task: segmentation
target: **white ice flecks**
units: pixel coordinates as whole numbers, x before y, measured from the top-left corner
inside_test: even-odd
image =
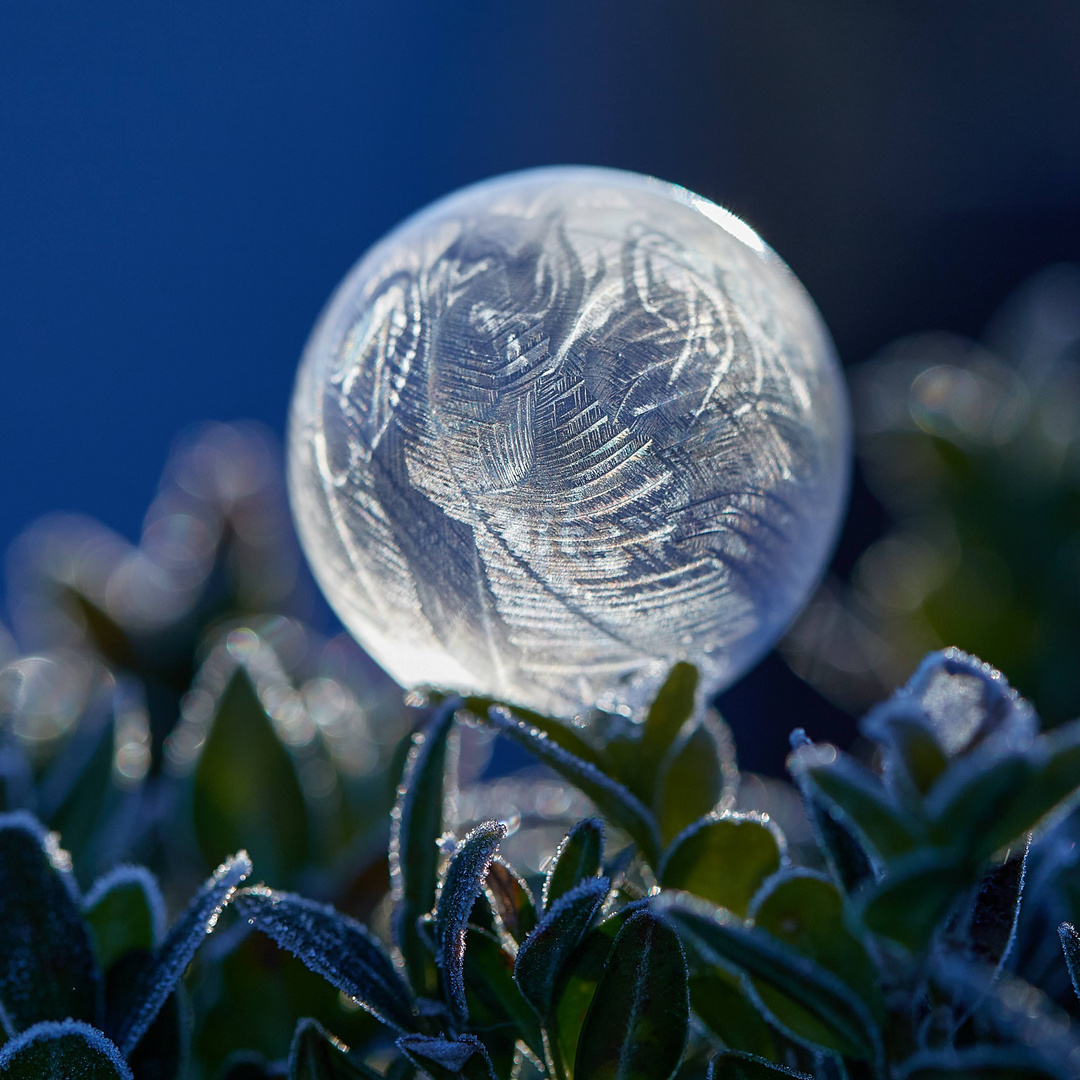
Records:
[[[309,342],[292,404],[289,484],[298,527],[316,576],[343,621],[377,660],[406,687],[432,685],[492,695],[567,717],[602,701],[632,712],[648,698],[665,669],[679,658],[697,663],[710,692],[729,684],[773,642],[808,596],[831,545],[846,492],[849,446],[846,396],[826,330],[797,280],[746,224],[685,189],[612,169],[556,168],[509,175],[458,192],[408,220],[362,258],[333,297]]]

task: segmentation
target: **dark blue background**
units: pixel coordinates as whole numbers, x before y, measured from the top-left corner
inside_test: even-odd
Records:
[[[610,0],[391,0],[386,3],[250,0],[158,4],[140,0],[7,0],[0,9],[0,549],[37,515],[55,509],[88,511],[133,539],[176,432],[201,419],[257,417],[281,433],[297,357],[318,309],[345,270],[373,240],[411,210],[465,182],[510,169],[556,161],[608,164],[654,173],[709,195],[747,218],[795,269],[820,304],[846,362],[858,361],[899,333],[938,327],[974,333],[1012,285],[1046,262],[1080,257],[1080,6],[1073,0],[931,0],[877,4],[859,0]],[[880,526],[876,507],[859,487],[838,559],[845,565]]]

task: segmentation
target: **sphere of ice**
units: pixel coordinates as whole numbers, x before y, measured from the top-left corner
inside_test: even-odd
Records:
[[[846,394],[829,337],[811,301],[785,264],[739,219],[686,189],[634,174],[598,168],[544,168],[500,177],[457,191],[407,220],[365,254],[337,289],[311,335],[300,369],[290,417],[289,476],[292,505],[304,548],[328,600],[354,636],[401,684],[479,692],[566,717],[591,706],[635,712],[678,658],[697,663],[709,692],[727,686],[772,644],[804,602],[832,545],[846,492],[850,450]]]

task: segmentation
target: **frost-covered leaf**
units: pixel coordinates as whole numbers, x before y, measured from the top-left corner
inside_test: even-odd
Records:
[[[687,891],[744,916],[751,899],[766,879],[780,868],[783,857],[782,838],[775,826],[763,815],[724,811],[711,814],[692,825],[674,840],[661,866],[659,877],[662,887]]]
[[[500,702],[490,698],[470,695],[463,700],[464,707],[475,716],[484,718],[492,707],[503,710],[524,723],[541,731],[570,754],[585,761],[601,771],[605,771],[602,754],[566,723],[517,705]]]
[[[685,723],[694,713],[699,676],[696,668],[689,663],[679,662],[674,665],[650,706],[642,728],[640,740],[637,747],[635,776],[631,788],[646,805],[654,805],[657,781],[661,766]]]
[[[464,968],[466,993],[469,1005],[470,1027],[482,1035],[489,1028],[511,1026],[537,1056],[543,1057],[543,1042],[536,1014],[525,999],[513,977],[514,959],[493,938],[481,931],[470,928],[467,933]]]
[[[245,852],[240,852],[223,863],[200,889],[186,910],[174,924],[150,960],[142,969],[135,983],[133,995],[136,1004],[118,1027],[115,1041],[125,1056],[129,1055],[155,1018],[207,934],[214,928],[223,909],[232,899],[238,887],[251,872],[251,863]]]
[[[754,990],[776,1021],[795,1037],[818,1048],[863,1060],[876,1060],[880,1051],[880,1034],[865,1004],[837,977],[817,963],[774,939],[770,934],[747,925],[723,909],[716,908],[686,894],[663,894],[654,901],[675,923],[681,934],[689,935],[694,951],[721,967],[736,967],[751,980]]]
[[[89,927],[99,964],[103,971],[107,971],[115,961],[129,951],[138,950],[149,952],[156,948],[164,933],[165,925],[165,905],[156,879],[145,867],[119,866],[95,882],[82,902],[84,916]]]
[[[1080,999],[1080,935],[1074,925],[1063,921],[1058,928],[1058,932],[1071,982],[1075,992]]]
[[[1009,685],[999,671],[958,649],[951,648],[927,655],[907,684],[885,702],[875,707],[862,721],[861,728],[870,739],[899,746],[909,737],[907,731],[914,723],[923,726],[948,756],[966,754],[992,736],[1007,736],[1014,741],[1030,738],[1038,728],[1032,708]]]
[[[24,1030],[39,1021],[71,1018],[100,1023],[102,1000],[101,978],[88,931],[79,910],[79,900],[67,852],[60,850],[58,836],[47,832],[31,815],[20,811],[0,816],[0,1022],[9,1035]]]
[[[776,1048],[773,1030],[765,1020],[756,1004],[749,999],[738,976],[714,966],[709,972],[690,975],[690,999],[693,1012],[721,1041],[723,1045],[732,1049],[772,1059]]]
[[[883,1018],[885,1009],[880,994],[878,973],[863,943],[848,928],[845,917],[845,901],[834,884],[823,876],[806,869],[794,869],[772,877],[755,898],[750,912],[756,927],[768,931],[773,937],[797,950],[837,976],[863,1000],[878,1019]]]
[[[599,876],[603,857],[603,823],[594,818],[579,821],[559,844],[545,878],[543,889],[543,903],[546,911],[555,901],[586,879]]]
[[[254,927],[264,933],[347,996],[353,999],[380,1020],[399,1031],[412,1031],[414,1023],[409,993],[390,960],[377,941],[362,925],[329,906],[294,895],[257,887],[237,893],[235,903],[238,913]]]
[[[446,1001],[462,1020],[467,1016],[463,968],[467,925],[470,912],[481,891],[499,843],[506,836],[506,826],[500,822],[490,821],[481,824],[469,832],[459,845],[450,860],[439,886],[435,907],[435,925],[436,959],[441,975]]]
[[[993,745],[958,762],[940,782],[927,800],[927,809],[939,843],[951,843],[963,849],[971,863],[985,863],[995,851],[1015,843],[1080,789],[1080,719],[1063,725],[1036,739],[1019,753]]]
[[[834,879],[848,893],[854,892],[859,886],[873,878],[874,870],[869,856],[860,839],[844,822],[842,815],[832,807],[827,805],[821,795],[809,784],[804,792],[804,804],[816,842]]]
[[[724,782],[723,767],[716,741],[706,725],[699,723],[677,739],[669,749],[659,771],[654,804],[663,842],[667,843],[700,818],[712,812],[722,795]]]
[[[289,1080],[381,1080],[381,1074],[349,1057],[347,1050],[314,1019],[306,1018],[299,1021],[295,1030],[289,1052],[288,1065]]]
[[[490,1059],[482,1043],[473,1036],[465,1034],[455,1040],[434,1036],[417,1035],[403,1036],[397,1040],[397,1046],[415,1065],[426,1073],[434,1080],[494,1080]]]
[[[658,826],[650,811],[625,787],[585,761],[567,752],[540,730],[518,721],[498,708],[489,711],[489,722],[500,732],[521,745],[541,761],[568,780],[584,794],[615,824],[625,830],[638,845],[650,865],[656,866],[660,850]]]
[[[708,1080],[777,1080],[784,1077],[802,1080],[813,1080],[809,1075],[790,1070],[758,1056],[734,1051],[724,1051],[715,1058],[710,1066]]]
[[[505,863],[496,858],[489,869],[485,884],[485,893],[500,931],[505,933],[514,942],[519,945],[537,925],[538,917],[535,901],[527,884]]]
[[[1005,960],[1014,940],[1023,890],[1028,847],[1026,842],[1019,850],[986,872],[980,880],[974,902],[963,927],[950,935],[968,960],[986,965],[995,971]]]
[[[869,930],[898,942],[913,951],[921,950],[949,914],[969,884],[970,872],[958,861],[956,853],[929,848],[919,850],[893,864],[885,878],[864,888],[855,899],[860,906],[862,921]]]
[[[588,879],[563,896],[553,905],[519,949],[515,964],[514,977],[524,996],[536,1010],[541,1019],[546,1021],[552,1014],[556,984],[563,966],[591,926],[603,903],[609,887],[608,878]]]
[[[689,1006],[686,962],[676,932],[649,911],[639,911],[627,919],[615,938],[602,979],[594,993],[578,1043],[574,1072],[575,1080],[599,1080],[617,1076],[621,1080],[665,1080],[674,1073],[682,1056],[689,1030]]]
[[[882,859],[888,860],[903,854],[918,846],[918,833],[912,831],[913,820],[910,812],[906,817],[892,799],[882,780],[852,758],[826,745],[805,745],[794,752],[789,759],[789,769],[807,797],[821,797],[838,813],[842,822],[866,840]]]
[[[596,988],[603,977],[606,963],[616,936],[628,917],[647,906],[645,901],[639,901],[621,908],[587,933],[579,946],[572,954],[560,973],[555,992],[555,1011],[552,1021],[553,1035],[564,1062],[575,1061],[579,1037]]]
[[[1028,1049],[1020,1046],[1006,1046],[994,1045],[950,1050],[938,1050],[922,1052],[909,1059],[896,1073],[898,1080],[1056,1080],[1074,1075],[1068,1068],[1053,1069]]]
[[[194,775],[192,812],[196,838],[210,866],[222,861],[228,852],[246,849],[266,879],[282,884],[305,865],[310,855],[308,810],[292,759],[279,738],[245,670],[237,667],[219,701],[214,719]]]
[[[443,819],[449,736],[453,727],[455,710],[462,704],[459,698],[452,698],[443,703],[423,730],[413,736],[408,759],[392,813],[389,855],[392,892],[394,906],[391,923],[394,945],[402,957],[410,984],[418,995],[430,995],[436,991],[437,975],[431,954],[419,936],[417,923],[434,908],[438,879],[439,853],[437,842],[444,830]]]
[[[65,1020],[40,1022],[0,1047],[0,1077],[4,1080],[132,1080],[132,1072],[114,1044],[95,1028],[81,1021]]]

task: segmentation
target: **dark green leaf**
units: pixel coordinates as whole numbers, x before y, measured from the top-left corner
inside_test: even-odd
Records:
[[[187,1076],[188,1048],[190,1037],[190,1025],[189,1008],[183,986],[179,984],[166,1000],[161,1009],[128,1058],[137,1080],[183,1080]]]
[[[810,870],[798,869],[773,878],[755,898],[751,911],[755,925],[835,974],[864,1001],[876,1017],[883,1018],[885,1009],[880,994],[878,973],[863,943],[847,927],[845,917],[845,900],[832,882]]]
[[[515,962],[514,977],[524,996],[536,1010],[542,1020],[548,1020],[552,1014],[556,983],[564,964],[587,932],[603,904],[609,885],[608,878],[594,878],[583,882],[570,892],[562,896],[543,917],[537,927],[521,946]]]
[[[346,1049],[314,1019],[306,1018],[299,1021],[295,1030],[289,1054],[288,1067],[289,1080],[381,1080],[381,1074],[351,1059]]]
[[[817,844],[833,877],[846,892],[850,893],[874,876],[873,866],[862,842],[845,823],[842,815],[828,804],[811,785],[805,785],[804,802]]]
[[[696,953],[710,957],[718,966],[735,966],[750,978],[759,997],[777,1021],[794,1036],[821,1049],[863,1060],[878,1058],[881,1037],[864,1003],[831,972],[774,939],[769,933],[745,925],[728,912],[682,894],[662,894],[656,901],[673,920],[680,932],[690,936]]]
[[[1073,925],[1067,922],[1062,922],[1057,929],[1062,946],[1067,967],[1075,993],[1080,997],[1080,934]]]
[[[95,1028],[80,1021],[67,1020],[62,1022],[46,1021],[33,1026],[0,1048],[0,1077],[4,1080],[132,1080],[132,1072],[114,1044]]]
[[[356,1001],[380,1020],[399,1031],[411,1031],[414,1025],[409,993],[390,960],[372,935],[360,924],[331,907],[292,894],[275,892],[260,886],[237,893],[235,902],[238,913],[257,929],[263,932],[346,995]]]
[[[133,995],[135,1005],[118,1027],[116,1041],[125,1057],[131,1053],[155,1018],[203,941],[216,924],[224,907],[231,901],[237,888],[251,872],[251,864],[245,852],[241,852],[222,864],[202,887],[135,980]]]
[[[866,887],[856,898],[861,907],[862,921],[869,930],[898,942],[914,951],[921,949],[949,914],[969,884],[970,874],[958,861],[955,853],[931,849],[922,849],[893,864],[885,878]]]
[[[481,891],[499,843],[506,836],[506,826],[496,820],[481,824],[469,832],[452,856],[440,884],[435,906],[435,924],[436,960],[442,977],[443,989],[448,1004],[461,1020],[467,1017],[463,966],[467,923],[473,906]]]
[[[641,911],[628,918],[614,940],[603,977],[593,996],[578,1043],[574,1072],[575,1080],[665,1080],[676,1071],[685,1046],[689,1027],[688,977],[685,959],[676,933],[650,911]]]
[[[1011,947],[1015,934],[1023,889],[1028,846],[1025,842],[1020,850],[986,872],[980,881],[974,902],[962,931],[949,935],[954,938],[967,959],[997,969],[1004,961]]]
[[[716,1057],[710,1067],[709,1080],[776,1080],[783,1077],[813,1080],[807,1074],[795,1072],[757,1056],[726,1050]]]
[[[662,839],[665,845],[700,818],[712,812],[722,795],[724,782],[722,765],[715,739],[704,724],[697,724],[675,742],[670,748],[661,766],[654,801]]]
[[[472,1035],[461,1035],[456,1040],[420,1035],[402,1036],[397,1041],[397,1045],[415,1065],[436,1080],[494,1080],[490,1060],[484,1046]]]
[[[487,1027],[512,1027],[536,1055],[543,1057],[543,1042],[536,1014],[522,995],[513,977],[514,959],[499,943],[483,932],[469,928],[465,951],[465,981],[470,1021],[473,1030],[483,1033]]]
[[[811,746],[796,749],[789,760],[789,768],[803,790],[819,794],[839,813],[841,822],[866,840],[883,859],[891,859],[912,850],[918,842],[900,808],[896,805],[880,779],[848,755],[839,753],[832,746]]]
[[[311,854],[307,808],[292,759],[278,738],[245,670],[237,668],[218,702],[216,713],[194,775],[192,815],[196,836],[209,865],[218,864],[229,851],[248,850],[263,876],[282,884],[304,866]]]
[[[650,865],[656,866],[660,848],[658,826],[650,812],[630,791],[588,763],[572,755],[553,742],[544,732],[517,721],[497,708],[489,712],[489,722],[498,730],[523,746],[540,760],[573,784],[584,794],[615,824],[624,829],[637,844]]]
[[[105,972],[118,959],[131,950],[150,952],[157,946],[164,932],[165,920],[165,907],[156,879],[145,867],[117,867],[94,883],[83,902],[83,913],[89,927],[100,967]]]
[[[460,698],[452,698],[443,703],[424,729],[414,735],[395,806],[392,812],[389,854],[392,892],[394,905],[391,925],[394,943],[403,960],[410,983],[418,995],[433,995],[437,988],[437,974],[432,956],[420,938],[417,928],[418,921],[434,908],[438,879],[439,853],[437,843],[444,830],[443,824],[448,742],[453,726],[455,709],[461,705]]]
[[[774,1034],[757,1007],[747,996],[737,976],[715,966],[707,973],[690,975],[690,999],[693,1012],[727,1047],[768,1058],[773,1056],[776,1048]]]
[[[537,925],[538,917],[534,899],[526,883],[506,864],[496,858],[489,869],[485,884],[485,893],[500,930],[514,942],[519,945]]]
[[[745,915],[751,899],[766,879],[780,868],[782,861],[781,840],[777,829],[764,816],[723,811],[706,816],[676,837],[660,869],[660,883],[665,888],[685,890],[741,915]]]
[[[679,735],[684,724],[694,713],[699,676],[696,668],[691,664],[680,662],[674,665],[649,708],[638,747],[636,776],[632,789],[646,805],[654,805],[657,779],[661,765]]]
[[[101,978],[86,925],[81,916],[68,853],[60,849],[58,836],[47,833],[31,815],[20,811],[0,816],[0,1020],[10,1035],[43,1020],[83,1019],[100,1023],[102,1000]]]
[[[543,902],[545,909],[550,908],[555,901],[585,880],[599,875],[603,857],[603,823],[597,819],[584,819],[576,824],[558,846],[545,879],[543,890]]]

